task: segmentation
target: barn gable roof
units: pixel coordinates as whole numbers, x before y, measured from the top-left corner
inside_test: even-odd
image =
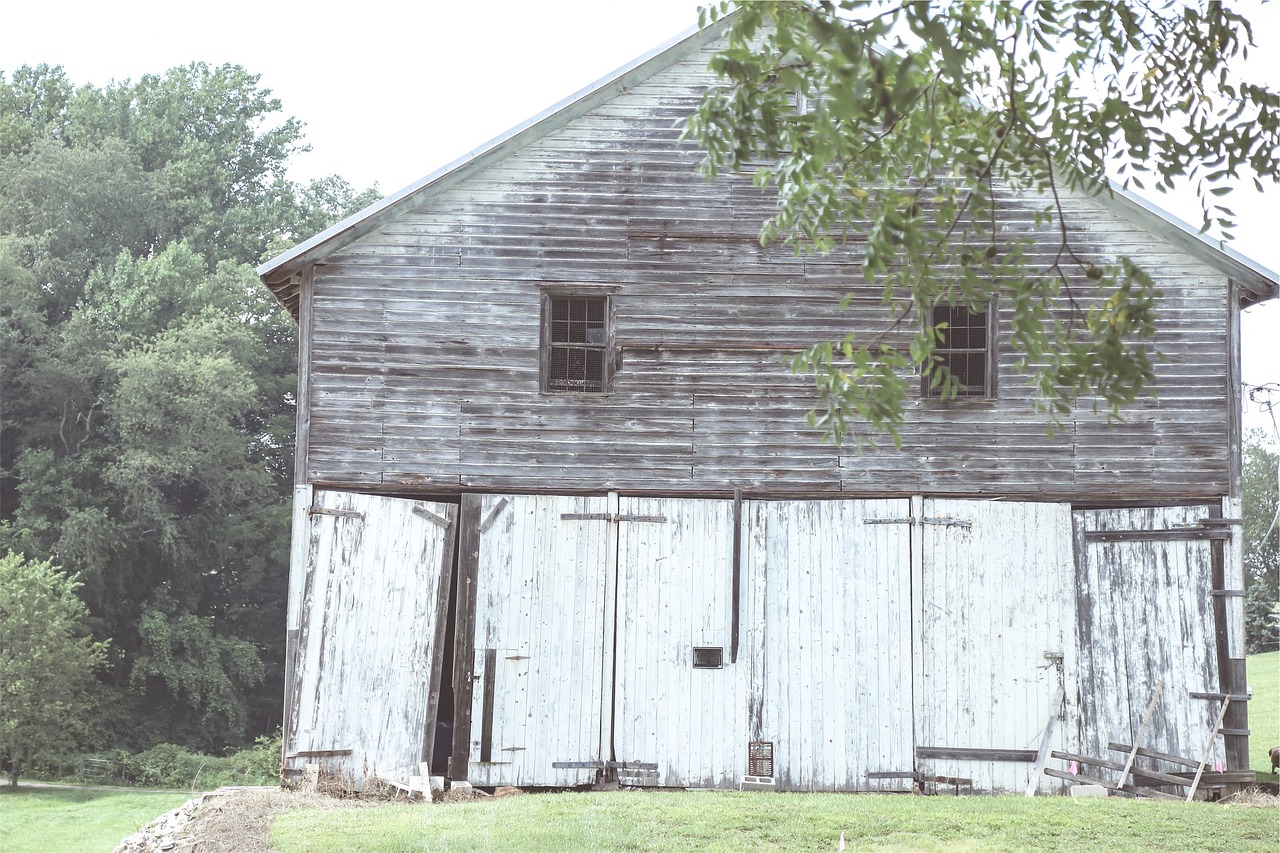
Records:
[[[726,18],[701,30],[694,28],[679,35],[456,160],[358,212],[259,266],[256,272],[284,306],[297,316],[298,283],[296,275],[309,265],[329,256],[402,214],[511,154],[532,144],[657,73],[685,59],[720,37],[730,21]],[[1280,292],[1280,275],[1214,239],[1166,211],[1109,180],[1109,190],[1095,199],[1114,213],[1138,225],[1235,281],[1240,287],[1243,305],[1275,298]]]

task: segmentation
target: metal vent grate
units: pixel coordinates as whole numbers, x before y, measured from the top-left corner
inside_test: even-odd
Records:
[[[723,667],[723,647],[694,647],[693,652],[693,668],[718,669]]]
[[[603,297],[577,296],[552,296],[550,300],[549,350],[547,387],[553,391],[601,392],[605,390],[605,353],[607,346],[607,300]]]
[[[756,741],[749,743],[748,766],[748,775],[762,777],[773,777],[773,752],[774,746],[773,742]]]
[[[988,319],[986,312],[977,311],[961,306],[940,305],[934,308],[932,318],[935,326],[942,324],[946,325],[935,353],[958,382],[957,397],[988,395],[987,368],[989,354]],[[941,388],[928,388],[929,396],[938,396]]]

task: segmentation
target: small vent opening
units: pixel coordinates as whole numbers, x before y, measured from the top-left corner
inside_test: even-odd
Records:
[[[773,742],[756,741],[749,743],[748,768],[748,775],[759,777],[773,777]]]
[[[723,647],[695,647],[693,650],[693,667],[705,669],[718,669],[723,667]]]

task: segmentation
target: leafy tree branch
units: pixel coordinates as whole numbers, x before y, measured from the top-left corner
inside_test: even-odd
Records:
[[[800,252],[825,252],[857,235],[866,282],[879,288],[889,316],[880,335],[818,345],[792,361],[793,370],[813,373],[823,406],[810,416],[834,440],[897,437],[916,375],[949,398],[959,386],[937,354],[949,330],[932,318],[935,306],[958,305],[981,311],[998,302],[1012,319],[1011,342],[1053,429],[1084,400],[1115,418],[1154,383],[1157,284],[1131,259],[1097,257],[1074,239],[1062,193],[1108,193],[1108,173],[1127,187],[1166,189],[1193,180],[1202,196],[1204,226],[1229,239],[1232,213],[1221,201],[1230,179],[1280,180],[1280,95],[1268,87],[1237,80],[1232,68],[1253,42],[1248,21],[1223,3],[1159,6],[1142,2],[956,3],[796,0],[704,8],[704,21],[729,15],[726,46],[710,62],[721,83],[709,90],[684,131],[704,147],[703,174],[746,173],[777,196],[777,212],[761,225],[760,241],[782,240]],[[1031,207],[1034,228],[1004,218],[999,211]],[[1056,225],[1056,252],[1046,261],[1040,228]]]

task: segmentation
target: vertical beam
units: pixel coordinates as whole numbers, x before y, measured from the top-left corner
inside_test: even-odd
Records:
[[[920,743],[921,704],[924,699],[923,675],[924,671],[923,603],[924,581],[924,498],[918,495],[911,497],[910,573],[912,673],[911,696],[912,718],[912,756]]]
[[[300,273],[297,388],[295,421],[294,497],[286,629],[284,704],[282,727],[282,757],[296,751],[297,706],[299,701],[296,659],[299,646],[303,590],[307,579],[310,536],[310,517],[308,513],[313,499],[312,489],[307,485],[307,461],[309,449],[310,379],[313,267],[309,265]]]
[[[451,589],[452,571],[459,511],[451,505],[445,512],[450,523],[442,532],[443,539],[440,564],[438,569],[433,636],[428,651],[430,658],[428,695],[421,761],[430,763],[433,757],[440,698],[442,674]]]
[[[602,644],[601,705],[599,745],[599,760],[605,761],[616,760],[613,749],[614,705],[614,687],[616,679],[616,663],[615,654],[618,617],[617,611],[619,559],[619,523],[611,522],[606,525],[604,580],[604,611]],[[619,514],[619,496],[617,492],[609,492],[607,498],[607,514],[610,519],[616,519]]]
[[[493,762],[492,753],[493,727],[494,721],[497,659],[497,650],[493,648],[486,648],[484,656],[484,681],[483,706],[481,726],[479,761],[483,763]]]
[[[1229,497],[1237,499],[1242,498],[1242,396],[1241,327],[1240,288],[1235,282],[1228,280],[1227,293],[1228,330],[1227,339],[1227,353],[1228,363],[1226,396],[1228,420],[1229,474]]]
[[[480,550],[480,526],[483,495],[466,494],[462,496],[458,524],[458,587],[456,599],[454,646],[454,692],[455,702],[453,744],[449,772],[450,778],[456,781],[467,780],[471,735],[476,615],[476,586],[478,578]]]
[[[731,645],[730,664],[736,664],[739,649],[741,595],[741,560],[742,493],[740,488],[735,488],[734,493],[733,516],[731,604]]]
[[[313,499],[313,491],[307,483],[307,462],[309,451],[310,379],[311,334],[313,310],[313,266],[308,265],[300,274],[299,295],[298,360],[295,423],[294,489],[286,631],[284,703],[282,726],[282,757],[296,751],[296,727],[297,723],[299,675],[296,670],[301,630],[304,589],[309,576],[310,517],[308,513]]]
[[[302,271],[299,289],[298,366],[297,376],[296,419],[294,474],[294,486],[304,485],[308,482],[309,432],[311,401],[311,359],[313,328],[313,265],[309,265]]]
[[[1223,515],[1229,518],[1242,518],[1242,390],[1240,285],[1228,279],[1227,294],[1228,330],[1227,349],[1228,365],[1227,388],[1229,467],[1229,492],[1222,504]],[[1224,600],[1219,596],[1215,601],[1214,616],[1218,619],[1218,601],[1222,604],[1226,639],[1225,670],[1220,670],[1222,691],[1231,694],[1244,694],[1247,689],[1245,654],[1244,599],[1237,597]],[[1232,525],[1230,539],[1225,543],[1215,542],[1215,556],[1221,550],[1223,584],[1216,589],[1244,588],[1243,551],[1243,529]],[[1223,739],[1227,769],[1249,769],[1248,735],[1226,735]],[[1248,731],[1248,702],[1233,703],[1227,714],[1225,727],[1239,731]]]

